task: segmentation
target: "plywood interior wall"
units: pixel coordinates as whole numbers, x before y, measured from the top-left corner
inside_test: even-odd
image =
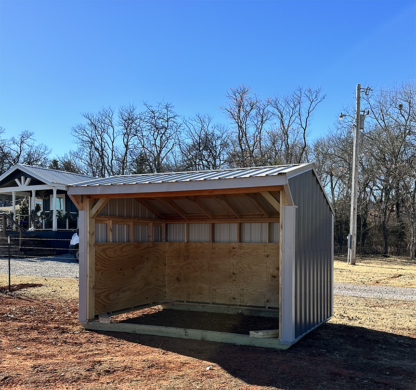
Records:
[[[279,243],[170,243],[114,243],[96,244],[96,290],[95,300],[96,314],[124,309],[149,303],[167,300],[267,307],[279,307]]]
[[[124,309],[165,299],[166,291],[166,249],[162,243],[102,243],[96,244],[95,257],[95,267],[96,271],[95,282],[95,310],[96,314]]]

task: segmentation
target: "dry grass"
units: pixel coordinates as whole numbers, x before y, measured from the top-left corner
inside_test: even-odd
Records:
[[[20,291],[19,295],[24,295],[30,297],[41,298],[52,298],[57,299],[61,298],[66,299],[78,299],[78,279],[70,278],[50,278],[30,276],[12,275],[11,280],[11,284],[26,284],[24,283],[42,284],[42,287],[31,288]],[[0,274],[0,287],[8,286],[8,275],[4,274]]]
[[[335,256],[334,273],[335,282],[344,283],[391,286],[402,287],[416,287],[416,260],[412,260],[404,257],[395,257],[385,258],[381,256],[358,256],[356,266],[347,265],[347,259],[345,255]]]

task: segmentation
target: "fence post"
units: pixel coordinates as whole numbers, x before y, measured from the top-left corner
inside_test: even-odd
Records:
[[[11,249],[10,236],[8,236],[8,281],[9,287],[8,285],[9,293],[11,290]]]

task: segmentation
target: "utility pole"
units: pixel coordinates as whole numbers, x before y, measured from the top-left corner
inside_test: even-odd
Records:
[[[359,144],[359,140],[361,120],[361,109],[360,105],[361,95],[361,85],[357,83],[356,94],[356,113],[354,134],[353,149],[353,164],[352,181],[351,202],[350,225],[350,232],[348,254],[348,263],[352,265],[356,264],[357,221],[357,208],[358,186],[358,172]]]

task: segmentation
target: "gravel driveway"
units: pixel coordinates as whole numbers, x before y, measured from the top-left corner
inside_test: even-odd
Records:
[[[72,256],[68,254],[58,256],[54,256],[27,258],[14,258],[11,262],[11,271],[12,275],[28,275],[48,277],[68,277],[79,278],[79,272],[78,264]],[[393,299],[416,300],[416,288],[409,288],[385,286],[363,285],[340,283],[334,283],[334,294],[339,295]],[[8,274],[8,260],[4,258],[0,258],[0,273]]]
[[[69,254],[63,254],[65,255],[40,257],[22,258],[12,258],[11,263],[11,275],[24,275],[50,277],[66,277],[79,278],[79,266],[74,257]],[[0,258],[0,273],[8,274],[8,258]]]

